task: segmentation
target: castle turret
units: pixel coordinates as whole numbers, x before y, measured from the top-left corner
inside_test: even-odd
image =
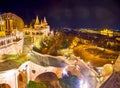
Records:
[[[46,19],[46,18],[45,16],[43,21],[46,26],[48,25]]]
[[[44,25],[43,24],[43,21],[41,19],[40,26]]]
[[[39,26],[40,22],[39,24],[39,19],[37,15],[36,18],[34,26],[35,29]]]
[[[41,22],[40,27],[43,28],[47,28],[47,26],[48,26],[45,16],[43,20],[41,20]]]
[[[39,19],[37,15],[36,18],[35,25],[39,25]]]
[[[5,31],[5,22],[0,15],[0,31]]]

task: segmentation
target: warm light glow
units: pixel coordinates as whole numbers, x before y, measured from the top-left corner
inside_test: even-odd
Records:
[[[14,74],[15,73],[15,69],[11,69],[13,70],[5,71],[5,73],[4,74],[0,74],[0,77],[8,77],[8,78]]]
[[[31,45],[32,49],[34,45]]]
[[[88,86],[87,82],[85,82],[82,80],[80,80],[80,83],[79,88],[88,88]]]
[[[81,88],[88,88],[88,87],[87,83],[83,83],[83,87]]]
[[[30,53],[28,53],[27,56],[30,56]]]
[[[87,62],[88,65],[90,65],[90,62]]]
[[[68,75],[67,72],[67,67],[64,68],[62,73],[64,74],[62,75]]]
[[[83,59],[80,60],[83,62]]]
[[[113,31],[112,31],[108,29],[105,29],[99,32],[103,35],[106,35],[110,37],[114,36],[113,35]]]

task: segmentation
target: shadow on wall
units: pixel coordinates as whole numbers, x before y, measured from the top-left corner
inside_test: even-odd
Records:
[[[3,83],[4,84],[0,84],[0,88],[11,88],[10,85]]]
[[[18,88],[25,88],[27,83],[27,76],[26,71],[21,71],[18,76],[17,79],[18,77]]]
[[[35,82],[48,82],[49,83],[51,87],[49,88],[61,88],[58,78],[56,74],[52,72],[48,72],[41,74],[36,77]]]

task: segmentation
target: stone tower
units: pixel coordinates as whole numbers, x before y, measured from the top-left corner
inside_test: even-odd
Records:
[[[39,27],[40,24],[38,16],[36,16],[36,18],[34,26],[35,29]]]
[[[0,31],[5,31],[5,22],[0,15]]]

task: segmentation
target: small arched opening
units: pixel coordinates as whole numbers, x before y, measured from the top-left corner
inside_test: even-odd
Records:
[[[26,30],[25,35],[29,35],[30,33],[31,32],[27,31]]]
[[[36,35],[39,35],[39,32],[37,32]]]
[[[32,35],[35,35],[34,31],[33,33],[32,31]]]
[[[36,77],[34,81],[39,83],[40,82],[48,82],[46,83],[50,84],[51,88],[61,88],[58,78],[56,74],[52,72],[47,72],[40,74]]]
[[[25,88],[27,83],[27,76],[26,71],[21,71],[18,76],[17,78],[18,80],[18,88]]]

